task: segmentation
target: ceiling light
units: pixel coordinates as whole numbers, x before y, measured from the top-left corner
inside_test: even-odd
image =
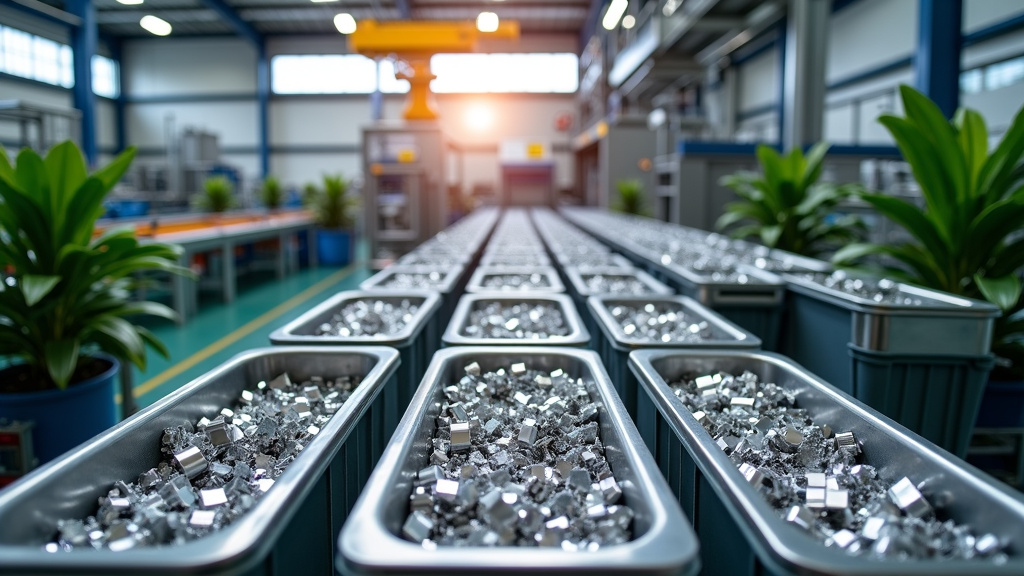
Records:
[[[627,15],[622,18],[622,27],[625,29],[631,29],[635,26],[636,20],[633,15]]]
[[[314,3],[325,3],[336,2],[340,0],[310,0]]]
[[[350,13],[339,13],[334,18],[334,25],[341,34],[350,34],[356,31],[357,27],[356,21]]]
[[[602,22],[602,26],[607,30],[613,30],[618,24],[620,19],[628,7],[628,0],[612,0],[612,1],[607,10]]]
[[[487,11],[479,13],[476,22],[477,29],[481,32],[494,32],[498,29],[499,23],[499,18],[496,13]]]
[[[170,34],[172,30],[172,26],[166,21],[156,16],[150,15],[146,15],[140,20],[140,24],[144,29],[153,34],[159,36],[166,36]]]
[[[143,0],[116,0],[120,3],[126,5],[138,5],[143,3]]]

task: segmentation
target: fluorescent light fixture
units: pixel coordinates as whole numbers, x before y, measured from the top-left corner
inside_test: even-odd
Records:
[[[116,0],[120,3],[126,5],[138,5],[143,4],[143,0]]]
[[[140,21],[141,27],[153,34],[159,36],[166,36],[170,34],[172,30],[172,26],[166,21],[156,16],[150,15],[145,15]]]
[[[310,0],[314,3],[327,3],[336,2],[340,0]]]
[[[497,14],[493,12],[486,11],[479,13],[475,24],[480,32],[494,32],[498,29],[499,23],[499,18]]]
[[[636,18],[632,15],[627,15],[622,18],[622,27],[625,29],[632,29],[636,23]]]
[[[356,31],[357,27],[356,21],[352,15],[348,13],[339,13],[334,18],[334,25],[341,34],[350,34]]]
[[[620,19],[625,12],[628,6],[628,0],[612,0],[612,1],[608,8],[602,21],[602,26],[607,30],[613,30],[618,24]]]

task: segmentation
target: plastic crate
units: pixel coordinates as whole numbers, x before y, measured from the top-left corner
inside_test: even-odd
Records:
[[[333,566],[333,535],[341,527],[384,447],[384,399],[380,392],[392,377],[399,359],[396,351],[382,347],[344,348],[279,347],[252,350],[237,356],[57,460],[36,470],[0,493],[0,574],[126,575],[143,574],[158,576],[201,574],[282,576],[296,574],[330,574]],[[53,554],[42,548],[56,533],[56,521],[66,518],[83,518],[95,512],[97,501],[118,480],[131,481],[160,462],[160,444],[165,428],[196,420],[236,401],[242,390],[252,388],[259,380],[270,380],[284,371],[299,379],[314,376],[366,375],[353,394],[251,510],[231,524],[206,537],[178,545],[135,549],[122,552],[86,551]]]
[[[1017,552],[1024,543],[1024,496],[980,472],[860,402],[837,390],[779,354],[757,352],[644,350],[631,353],[630,366],[640,380],[638,429],[689,518],[693,519],[701,542],[704,573],[737,576],[783,575],[818,576],[933,575],[991,575],[1024,573],[1024,558]],[[703,374],[721,371],[737,374],[747,370],[796,393],[798,405],[837,430],[852,430],[864,446],[864,461],[895,480],[906,475],[916,482],[925,481],[924,496],[941,505],[942,516],[970,526],[975,533],[991,532],[1008,545],[1009,559],[1005,564],[981,561],[919,560],[879,560],[868,555],[852,556],[817,542],[786,522],[743,476],[734,463],[666,385],[685,374]]]

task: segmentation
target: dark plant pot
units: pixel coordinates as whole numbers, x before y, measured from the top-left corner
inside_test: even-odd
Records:
[[[352,262],[353,258],[354,243],[352,237],[352,232],[347,230],[317,229],[316,234],[318,260],[320,264],[331,266],[346,266]]]
[[[115,383],[120,366],[118,361],[111,356],[101,353],[94,356],[110,363],[110,367],[101,374],[63,390],[9,394],[0,394],[0,418],[33,422],[32,441],[34,453],[40,466],[116,424]],[[0,370],[0,379],[4,378],[4,370]]]
[[[1024,381],[1003,381],[989,380],[985,387],[975,427],[982,428],[1017,428],[1024,427]]]

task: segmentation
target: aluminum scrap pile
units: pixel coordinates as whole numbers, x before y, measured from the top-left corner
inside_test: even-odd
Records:
[[[529,266],[539,266],[548,264],[547,259],[539,253],[511,253],[497,252],[490,256],[490,260],[488,261],[488,265],[495,266],[510,266],[514,267]]]
[[[819,273],[799,274],[798,276],[805,279],[810,280],[822,286],[876,302],[881,303],[916,306],[922,305],[926,303],[935,304],[934,300],[907,295],[901,292],[896,282],[888,279],[870,280],[872,279],[851,278],[843,271],[837,271],[830,274]]]
[[[362,337],[367,336],[389,336],[401,331],[411,322],[420,307],[410,303],[409,299],[403,299],[398,305],[381,300],[369,298],[357,300],[348,304],[332,316],[331,320],[318,326],[315,332],[316,336]]]
[[[524,363],[512,364],[509,370],[482,373],[479,364],[473,363],[465,368],[465,376],[444,389],[445,398],[436,425],[429,466],[419,472],[410,499],[410,513],[403,527],[404,536],[429,548],[437,546],[528,546],[557,547],[571,551],[594,551],[603,546],[628,542],[633,511],[622,502],[622,492],[605,458],[597,420],[599,409],[582,382],[557,369],[551,373],[527,369]]]
[[[722,372],[670,384],[675,394],[736,464],[746,480],[786,519],[829,547],[838,547],[850,554],[892,559],[953,559],[986,558],[998,562],[1007,560],[999,540],[993,533],[975,537],[967,526],[939,520],[933,507],[910,478],[884,478],[873,466],[862,463],[864,448],[851,431],[835,432],[826,424],[814,423],[806,410],[796,408],[794,394],[774,384],[759,382],[756,375],[747,371],[736,377]]]
[[[481,287],[502,290],[531,290],[541,288],[549,288],[553,285],[545,274],[537,273],[497,273],[484,275],[481,283]]]
[[[498,301],[483,302],[469,313],[467,323],[462,329],[462,335],[475,338],[518,339],[545,339],[555,336],[567,336],[570,331],[564,319],[560,306],[552,303],[529,302],[505,303]]]
[[[684,343],[702,342],[714,338],[714,334],[709,323],[705,320],[686,313],[682,305],[673,303],[648,303],[641,305],[615,304],[609,307],[609,311],[627,338],[631,340],[647,342]]]
[[[590,294],[600,294],[641,295],[655,292],[646,284],[633,275],[601,274],[584,274],[580,276]]]
[[[442,252],[428,252],[424,251],[411,253],[400,260],[399,264],[403,266],[431,266],[445,268],[453,266],[459,266],[463,264],[462,260],[453,254]]]
[[[411,289],[437,289],[443,287],[446,279],[446,274],[437,271],[426,273],[418,273],[398,272],[391,275],[378,286],[386,288]]]
[[[93,548],[121,551],[139,547],[182,543],[200,538],[229,524],[250,510],[349,397],[362,378],[348,376],[329,381],[316,377],[301,383],[293,383],[286,373],[268,383],[260,381],[255,390],[244,390],[235,409],[224,408],[214,419],[201,418],[195,425],[188,422],[164,430],[160,448],[163,457],[158,466],[141,474],[135,482],[118,481],[99,501],[98,511],[84,520],[59,520],[57,539],[44,547],[49,553]]]

